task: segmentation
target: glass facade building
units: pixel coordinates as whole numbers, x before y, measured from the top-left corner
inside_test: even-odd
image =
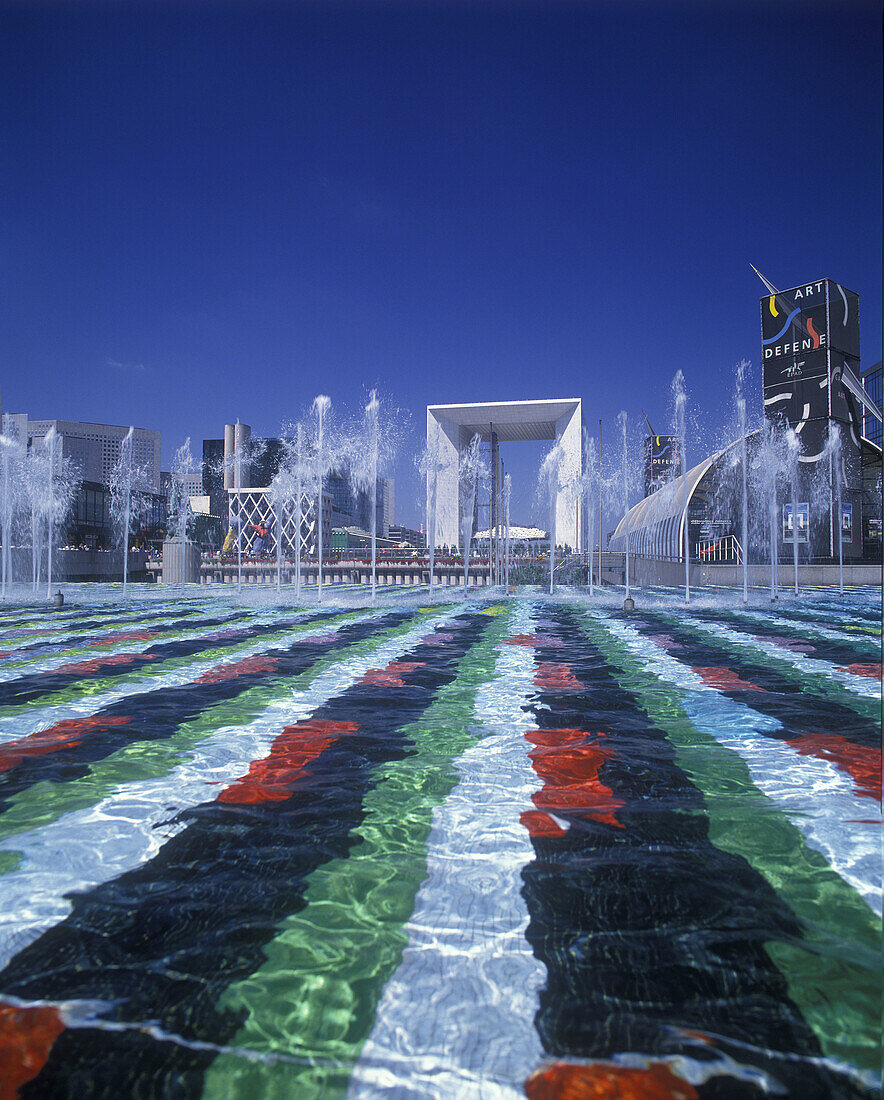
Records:
[[[863,387],[880,410],[882,406],[882,361],[880,361],[862,374]],[[882,446],[882,424],[873,415],[864,415],[863,433],[866,439],[880,447]]]

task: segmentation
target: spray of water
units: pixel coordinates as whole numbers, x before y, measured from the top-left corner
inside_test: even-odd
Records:
[[[748,566],[749,544],[748,532],[749,512],[748,493],[747,422],[745,388],[746,377],[750,364],[746,359],[740,361],[736,369],[736,385],[735,400],[739,429],[741,472],[741,526],[743,589],[743,603],[748,603]]]
[[[505,591],[509,593],[509,580],[511,553],[510,510],[512,491],[512,480],[511,475],[507,473],[504,477],[503,492],[503,507],[505,527],[505,560],[504,575]]]
[[[172,463],[173,510],[176,518],[176,535],[180,542],[180,583],[184,585],[186,573],[188,522],[191,516],[188,490],[189,482],[193,475],[199,471],[201,464],[196,461],[191,451],[190,436],[176,451]]]
[[[763,505],[767,518],[767,530],[769,545],[770,571],[770,597],[773,602],[779,596],[778,570],[778,486],[783,480],[787,464],[785,452],[785,432],[782,426],[767,419],[763,427],[759,446],[752,462],[752,471],[754,488]]]
[[[402,414],[397,410],[394,415],[389,412],[386,405],[382,406],[376,391],[372,390],[363,412],[361,423],[353,427],[346,443],[346,464],[349,470],[351,480],[358,492],[368,498],[370,513],[371,557],[371,579],[372,605],[376,602],[377,518],[379,478],[383,477],[393,462],[402,432],[404,421]]]
[[[788,427],[785,433],[785,450],[786,468],[791,490],[791,530],[793,554],[794,595],[799,595],[799,541],[800,527],[798,509],[798,465],[801,448],[799,437],[792,427]]]
[[[555,561],[557,538],[557,506],[559,494],[562,489],[561,475],[564,452],[560,443],[556,443],[543,459],[539,473],[538,486],[542,494],[545,490],[548,507],[549,536],[549,593],[554,594]]]
[[[630,599],[630,548],[629,525],[629,496],[628,473],[627,426],[628,419],[626,411],[622,410],[618,415],[618,422],[621,426],[622,436],[622,498],[625,527],[625,580],[626,598]]]
[[[686,457],[686,413],[687,397],[682,370],[678,369],[674,377],[672,386],[675,414],[675,433],[679,442],[681,477],[683,494],[680,511],[683,517],[683,554],[685,570],[685,603],[690,602],[690,555],[688,505],[687,462]]]
[[[587,551],[589,591],[590,596],[594,596],[593,567],[592,558],[595,539],[595,533],[596,515],[595,500],[598,490],[598,462],[595,439],[588,434],[584,427],[584,439],[585,471],[582,478],[581,483],[587,520]]]
[[[314,449],[315,469],[315,478],[317,486],[317,513],[318,517],[316,534],[318,567],[317,572],[317,602],[322,604],[323,556],[323,490],[324,480],[330,469],[328,449],[325,436],[327,420],[331,405],[331,399],[325,395],[318,395],[313,401],[313,409],[315,416],[315,445]]]
[[[463,510],[461,518],[461,531],[463,547],[464,573],[464,595],[467,595],[469,569],[470,551],[473,534],[473,520],[479,482],[487,479],[488,473],[487,467],[481,458],[481,441],[478,434],[473,436],[471,443],[460,453],[459,466],[460,496],[463,503]]]
[[[837,540],[839,564],[839,592],[843,594],[844,588],[843,559],[843,535],[842,502],[844,476],[842,443],[840,427],[836,422],[830,422],[829,432],[824,451],[824,458],[830,460],[827,464],[830,471],[831,482],[830,489],[831,496],[834,500],[834,525],[837,530]]]
[[[133,449],[134,427],[130,428],[120,445],[120,452],[109,479],[111,517],[118,541],[122,549],[122,564],[123,596],[127,595],[129,543],[131,532],[138,526],[146,508],[146,495],[151,486],[146,468],[134,461]]]
[[[281,590],[282,568],[286,538],[294,542],[296,561],[296,593],[299,597],[302,502],[302,486],[306,475],[303,444],[303,425],[288,423],[283,426],[280,437],[281,449],[279,465],[269,487],[269,493],[274,515],[277,592]]]
[[[429,579],[430,597],[434,592],[435,549],[437,538],[437,504],[439,476],[445,468],[446,464],[443,458],[439,439],[435,435],[428,440],[418,459],[418,470],[426,481],[427,501],[427,542],[429,563]]]
[[[22,485],[24,477],[24,467],[25,449],[12,435],[12,422],[7,413],[3,415],[2,425],[3,431],[0,435],[0,474],[2,481],[0,488],[0,537],[2,537],[2,558],[0,558],[0,593],[4,599],[13,580],[12,568],[13,564],[12,551],[13,530],[17,513],[21,505]]]

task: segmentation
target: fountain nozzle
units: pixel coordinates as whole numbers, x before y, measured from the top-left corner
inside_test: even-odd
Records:
[[[60,608],[64,606],[64,596],[59,589],[53,597],[53,608]]]

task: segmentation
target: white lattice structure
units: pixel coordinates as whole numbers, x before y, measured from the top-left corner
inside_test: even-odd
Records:
[[[263,552],[275,555],[277,551],[277,515],[270,489],[249,488],[240,490],[238,497],[235,489],[228,489],[228,512],[231,526],[236,530],[237,516],[241,516],[242,548],[244,553],[252,552],[260,533],[254,528],[261,525],[270,526],[270,534],[265,540]],[[316,499],[302,492],[300,504],[300,522],[301,556],[307,557],[316,555],[316,536],[317,518]],[[281,513],[282,552],[285,557],[295,557],[298,531],[297,511],[294,498],[282,502]],[[324,508],[326,515],[330,516],[330,499],[326,496]]]

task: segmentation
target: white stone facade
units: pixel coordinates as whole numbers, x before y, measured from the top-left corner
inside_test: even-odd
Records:
[[[581,511],[581,494],[571,492],[568,488],[583,471],[582,438],[582,407],[580,399],[562,399],[427,406],[427,446],[436,463],[436,545],[461,546],[460,515],[462,506],[458,475],[459,455],[477,433],[484,442],[490,442],[492,430],[500,443],[548,440],[560,443],[563,453],[559,474],[559,490],[556,503],[557,543],[583,549],[583,527]],[[431,489],[429,473],[427,483],[428,516]]]

